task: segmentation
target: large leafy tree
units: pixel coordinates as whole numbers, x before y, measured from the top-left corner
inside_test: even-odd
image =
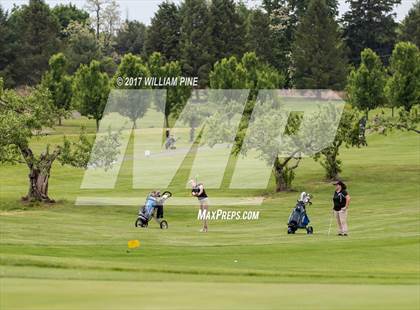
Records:
[[[181,15],[178,6],[171,2],[165,1],[160,4],[158,9],[151,21],[151,25],[148,29],[145,47],[148,55],[150,55],[154,52],[158,52],[164,56],[167,60],[172,61],[180,59],[180,45],[181,23]]]
[[[212,20],[212,37],[215,59],[217,60],[234,55],[241,57],[244,51],[246,30],[245,27],[245,21],[239,13],[233,0],[212,0],[210,7],[210,13]]]
[[[109,79],[106,73],[101,72],[100,63],[94,60],[88,65],[81,65],[74,76],[72,86],[73,95],[72,100],[72,105],[83,115],[95,119],[97,130],[99,127],[99,122],[102,117],[107,101],[110,90]]]
[[[6,69],[8,73],[7,85],[36,85],[40,80],[42,75],[48,66],[48,60],[52,54],[57,52],[59,45],[59,36],[60,26],[56,16],[52,12],[48,5],[42,0],[30,0],[29,4],[14,8],[9,18],[8,22],[13,38],[14,43],[11,52],[12,56]]]
[[[184,74],[191,76],[198,77],[200,87],[206,86],[208,82],[208,75],[214,60],[214,50],[212,44],[211,30],[212,32],[211,18],[208,6],[206,0],[187,0],[182,4],[181,9],[182,22],[181,29],[182,28],[180,45],[181,59]]]
[[[24,96],[19,95],[13,90],[3,90],[3,82],[0,78],[0,132],[0,163],[26,164],[29,171],[28,178],[28,193],[23,197],[23,201],[54,202],[49,196],[48,192],[50,175],[53,164],[57,159],[63,164],[67,164],[77,167],[86,167],[91,157],[99,159],[94,162],[107,169],[112,164],[118,152],[118,134],[110,134],[103,136],[92,150],[92,141],[82,132],[77,141],[71,141],[65,138],[61,145],[52,145],[46,144],[42,152],[38,154],[33,150],[30,144],[31,139],[39,133],[45,127],[52,127],[54,123],[54,108],[48,91],[40,87],[29,89],[29,94]],[[107,156],[93,156],[95,154],[106,154]]]
[[[386,86],[386,94],[392,106],[401,107],[406,111],[410,111],[412,107],[420,102],[420,52],[415,44],[408,42],[400,42],[395,47],[390,60],[390,71],[392,75],[389,79]]]
[[[353,1],[347,0],[350,5],[350,10],[344,14],[343,18],[344,30],[344,37],[350,52],[350,59],[353,64],[360,64],[360,54],[363,49],[370,48],[378,54],[386,64],[395,43],[397,34],[396,29],[397,25],[394,19],[395,18],[394,7],[402,1],[398,0],[374,0],[376,1],[367,0]]]
[[[123,55],[124,54],[130,53],[138,55],[143,55],[145,52],[146,28],[144,24],[137,21],[129,21],[127,20],[118,31],[115,40],[115,48],[118,53]]]
[[[344,43],[341,39],[337,24],[332,15],[329,8],[324,0],[311,0],[310,4],[297,29],[295,41],[293,45],[293,62],[294,68],[293,77],[294,83],[297,88],[317,89],[333,89],[338,90],[344,88],[347,73],[347,69]]]
[[[117,71],[114,76],[113,81],[113,85],[118,86],[117,81],[118,78],[123,79],[124,82],[128,78],[140,78],[144,79],[150,77],[150,73],[146,65],[139,56],[134,55],[130,53],[125,55],[122,59]],[[128,97],[126,98],[121,98],[119,108],[118,110],[120,114],[129,118],[133,122],[135,129],[137,125],[136,121],[144,116],[150,106],[150,102],[142,99],[142,102],[134,102]],[[125,85],[118,87],[121,89],[135,89],[146,88],[143,79],[141,82],[133,83],[126,86]],[[128,93],[122,93],[121,96],[128,95]]]
[[[409,41],[415,44],[420,48],[420,1],[417,0],[412,7],[408,13],[408,14],[401,23],[400,29],[399,40],[402,41]]]
[[[71,101],[72,95],[72,81],[71,77],[67,73],[68,63],[66,58],[63,53],[59,53],[52,56],[49,61],[49,69],[44,76],[42,81],[42,85],[50,91],[53,103],[57,111],[60,126],[61,124],[62,117],[65,117],[70,108]]]
[[[176,86],[164,87],[157,87],[166,89],[166,102],[162,102],[162,100],[155,100],[155,105],[158,111],[164,112],[165,122],[164,126],[168,128],[169,126],[169,117],[171,116],[175,117],[178,116],[185,104],[191,93],[191,89],[178,83]],[[163,56],[159,53],[155,52],[149,57],[147,65],[151,76],[159,78],[180,78],[182,75],[181,64],[177,61],[166,62]]]
[[[348,100],[352,105],[365,112],[367,118],[369,111],[385,104],[386,100],[384,90],[386,79],[386,75],[380,58],[372,49],[365,49],[361,54],[361,65],[356,69],[352,70],[348,78],[347,91]]]

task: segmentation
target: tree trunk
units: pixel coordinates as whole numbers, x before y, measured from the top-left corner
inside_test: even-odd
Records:
[[[191,127],[190,132],[190,141],[188,142],[194,142],[195,134],[195,128],[193,127]]]
[[[31,149],[26,146],[20,146],[21,153],[25,160],[29,169],[28,179],[29,183],[29,187],[28,192],[26,196],[22,197],[22,200],[27,201],[34,201],[54,203],[54,200],[50,199],[48,195],[48,186],[50,174],[51,167],[54,161],[60,153],[60,149],[56,149],[53,153],[49,154],[49,148],[47,147],[46,151],[42,154],[40,156],[39,160],[36,160]]]
[[[58,125],[61,126],[62,126],[62,119],[60,115],[58,118]]]
[[[281,192],[290,190],[290,189],[284,177],[284,171],[285,165],[281,163],[280,162],[278,158],[276,158],[273,169],[274,169],[275,180],[276,184],[276,192]]]
[[[165,114],[165,120],[164,118],[165,123],[165,125],[164,123],[165,128],[169,128],[169,116]]]
[[[26,196],[22,198],[25,201],[36,201],[53,203],[55,200],[50,199],[48,195],[49,172],[42,172],[38,169],[31,169],[29,175],[28,174],[29,180],[29,187],[28,192]]]
[[[99,119],[96,119],[96,130],[98,133],[99,127]]]

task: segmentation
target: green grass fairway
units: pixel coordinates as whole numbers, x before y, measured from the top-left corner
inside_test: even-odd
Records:
[[[0,309],[213,309],[420,309],[420,137],[413,133],[395,132],[387,136],[368,135],[368,148],[342,149],[340,157],[343,161],[343,178],[348,184],[352,200],[349,212],[350,237],[346,238],[335,236],[335,221],[331,235],[327,236],[333,187],[323,180],[324,172],[319,163],[306,158],[297,171],[293,192],[273,194],[273,182],[266,190],[208,190],[210,196],[249,197],[264,195],[265,199],[261,206],[232,206],[212,207],[227,210],[260,210],[260,219],[253,221],[211,221],[208,234],[201,234],[196,206],[168,206],[164,211],[170,227],[161,231],[153,221],[147,229],[136,229],[134,225],[138,206],[77,206],[73,203],[78,196],[144,197],[147,190],[133,190],[131,173],[132,155],[129,151],[123,164],[115,190],[80,190],[84,170],[54,164],[50,181],[50,195],[58,201],[53,205],[23,205],[19,200],[27,191],[27,171],[24,165],[1,165],[0,171]],[[287,218],[299,194],[303,189],[313,194],[313,205],[308,209],[315,235],[309,236],[302,231],[295,235],[286,235]],[[54,134],[32,141],[37,152],[48,142],[52,144],[60,142],[64,133],[71,138],[75,137],[81,123],[85,122],[92,133],[92,121],[67,120]],[[187,197],[189,191],[184,187],[192,166],[187,157],[169,188],[178,197]],[[140,239],[141,247],[127,252],[127,240]]]

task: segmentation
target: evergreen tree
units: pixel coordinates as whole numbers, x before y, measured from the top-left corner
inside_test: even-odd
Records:
[[[8,22],[8,15],[0,5],[0,64],[0,77],[3,77],[6,82],[6,86],[10,86],[14,82],[7,79],[7,73],[6,68],[12,58],[12,47],[13,45],[12,36]]]
[[[234,55],[241,57],[244,51],[246,31],[245,30],[245,20],[243,20],[241,15],[237,12],[235,4],[233,0],[212,0],[210,8],[210,12],[212,20],[212,36],[214,52],[214,58],[217,60]]]
[[[148,56],[154,52],[159,52],[169,61],[180,59],[179,47],[181,24],[181,19],[179,9],[174,3],[168,2],[165,1],[159,5],[159,8],[152,19],[151,24],[148,30],[145,45]]]
[[[78,69],[81,64],[89,64],[93,60],[99,60],[101,57],[101,55],[99,43],[96,39],[94,31],[86,24],[81,24],[77,22],[71,22],[65,31],[67,36],[66,43],[66,48],[64,52],[69,62],[69,71],[74,72]]]
[[[78,9],[75,5],[71,4],[61,4],[56,6],[52,9],[52,13],[56,16],[59,22],[60,26],[61,36],[65,36],[64,30],[69,26],[70,22],[75,21],[82,24],[87,22],[89,18],[89,13],[81,9]]]
[[[258,57],[267,62],[273,65],[275,62],[273,58],[274,54],[272,50],[273,46],[273,42],[271,38],[270,21],[268,14],[259,9],[257,9],[252,11],[249,20],[249,27],[247,35],[247,42],[249,50],[255,52]]]
[[[12,56],[6,69],[8,72],[8,77],[13,80],[13,84],[18,85],[36,85],[40,80],[42,75],[48,66],[48,59],[58,50],[59,44],[59,33],[60,27],[57,19],[51,11],[48,5],[42,0],[30,0],[28,5],[23,5],[22,7],[13,9],[8,22],[11,30],[14,43],[12,47]]]
[[[146,26],[144,24],[137,21],[129,21],[127,20],[119,30],[117,33],[116,39],[115,50],[120,54],[125,54],[130,53],[138,55],[143,55],[145,51],[146,30]]]
[[[350,10],[344,14],[343,18],[344,28],[344,38],[350,50],[350,59],[352,63],[356,64],[360,63],[360,54],[363,49],[370,48],[378,54],[386,64],[396,41],[396,26],[394,8],[395,5],[400,3],[400,0],[374,0],[376,1],[367,0],[351,1],[347,0],[350,4]]]
[[[409,41],[415,44],[420,48],[420,0],[417,1],[408,13],[408,14],[401,23],[399,39],[401,41]]]
[[[287,75],[289,70],[292,45],[295,39],[295,35],[299,22],[304,16],[311,0],[262,0],[263,6],[267,13],[269,21],[271,46],[270,51],[271,56],[269,60],[270,64]],[[326,0],[326,3],[331,16],[335,17],[338,11],[337,6],[337,0]]]
[[[362,53],[361,58],[362,60],[359,68],[351,70],[348,80],[347,89],[348,100],[352,105],[365,112],[367,117],[369,111],[379,106],[383,106],[385,102],[384,85],[385,87],[386,79],[385,71],[379,57],[375,52],[370,49],[365,49]]]
[[[340,37],[338,26],[330,12],[325,0],[312,0],[308,8],[297,29],[296,35],[296,39],[293,45],[294,83],[297,88],[322,89],[343,89],[346,78],[346,61],[344,44]]]
[[[181,53],[181,61],[185,75],[198,77],[200,87],[206,86],[208,81],[208,75],[214,60],[214,56],[211,33],[212,29],[210,15],[206,0],[185,0],[181,8],[182,26],[180,49]]]

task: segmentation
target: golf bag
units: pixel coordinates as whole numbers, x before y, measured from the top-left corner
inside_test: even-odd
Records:
[[[168,137],[165,142],[165,149],[168,150],[168,149],[172,150],[176,149],[175,142],[176,144],[177,139],[175,139],[172,135]]]
[[[311,199],[311,195],[305,192],[302,192],[298,201],[295,207],[292,211],[289,217],[288,222],[288,234],[293,234],[299,229],[306,229],[308,235],[313,233],[313,227],[308,225],[310,221],[306,211],[306,207],[313,203],[309,200]]]
[[[159,192],[152,192],[147,196],[145,204],[139,210],[138,216],[135,223],[135,227],[147,227],[149,222],[154,217],[159,224],[161,229],[167,229],[168,225],[167,221],[163,219],[164,209],[163,211],[165,201],[171,197],[172,193],[166,190],[161,196]]]

